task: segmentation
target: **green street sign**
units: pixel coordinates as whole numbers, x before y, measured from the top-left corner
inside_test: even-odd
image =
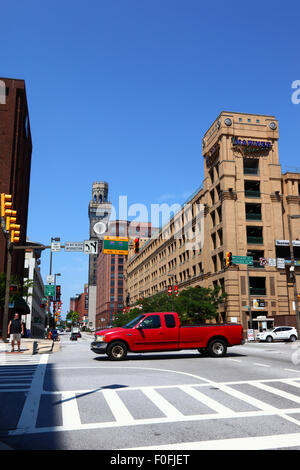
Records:
[[[46,297],[51,296],[53,296],[54,298],[55,292],[55,286],[53,285],[45,285],[44,288],[44,293]]]
[[[240,264],[253,265],[253,257],[251,256],[232,256],[232,264]]]

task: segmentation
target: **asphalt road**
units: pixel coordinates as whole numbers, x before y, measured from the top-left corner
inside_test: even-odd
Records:
[[[122,362],[110,362],[106,356],[98,355],[90,351],[91,336],[85,335],[77,341],[69,341],[69,334],[61,335],[61,351],[50,355],[44,354],[23,359],[22,364],[13,358],[0,361],[0,398],[2,405],[0,413],[0,440],[16,449],[37,450],[154,450],[160,451],[242,449],[300,449],[300,341],[295,343],[247,343],[242,346],[230,348],[225,358],[211,358],[202,356],[196,351],[147,354],[128,354],[127,360]]]

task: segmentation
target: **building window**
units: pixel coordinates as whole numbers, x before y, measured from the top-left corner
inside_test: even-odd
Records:
[[[247,175],[259,175],[259,161],[258,159],[250,158],[244,158],[243,160],[244,174]]]
[[[258,221],[262,220],[261,205],[261,204],[250,203],[246,203],[245,206],[246,220],[258,220]]]
[[[252,198],[260,198],[260,182],[258,181],[251,181],[249,180],[244,182],[245,196],[245,197]]]
[[[250,294],[251,296],[255,296],[266,295],[266,279],[263,277],[252,277],[252,275],[249,279],[250,290]]]
[[[248,226],[246,227],[247,233],[247,243],[250,244],[263,244],[263,229],[262,227]]]

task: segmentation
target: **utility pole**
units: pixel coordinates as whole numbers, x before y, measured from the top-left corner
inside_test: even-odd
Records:
[[[11,276],[12,256],[12,246],[9,240],[7,240],[7,260],[6,281],[5,293],[4,314],[3,319],[2,338],[3,342],[8,342],[7,338],[8,328],[9,303],[10,281]]]
[[[296,278],[295,265],[294,250],[292,236],[291,219],[299,219],[300,215],[288,215],[288,225],[289,239],[290,253],[291,261],[290,274],[293,278],[294,303],[295,304],[296,326],[297,331],[298,335],[298,338],[300,338],[300,326],[299,307],[298,298],[297,285]]]

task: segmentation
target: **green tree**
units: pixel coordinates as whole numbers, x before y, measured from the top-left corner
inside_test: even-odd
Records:
[[[76,311],[72,311],[72,310],[66,314],[66,320],[71,320],[71,324],[72,326],[76,325],[79,321],[79,313]]]
[[[126,313],[121,313],[115,316],[114,326],[123,326],[137,316],[144,313],[159,312],[169,312],[174,311],[178,313],[182,324],[188,324],[203,323],[217,319],[219,305],[225,301],[226,297],[226,293],[222,292],[221,288],[218,286],[213,289],[200,287],[192,287],[182,290],[177,297],[162,293],[143,299],[139,299],[135,308]],[[138,305],[142,305],[142,309],[138,309]]]
[[[217,319],[219,305],[225,301],[226,297],[226,293],[222,291],[220,287],[216,286],[214,289],[201,287],[189,288],[182,290],[179,294],[174,303],[175,305],[175,309],[179,315],[183,324],[200,323]]]

